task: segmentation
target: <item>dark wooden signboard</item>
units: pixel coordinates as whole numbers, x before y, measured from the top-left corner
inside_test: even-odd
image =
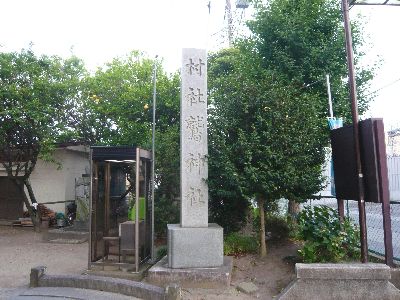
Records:
[[[383,197],[389,198],[388,191],[387,159],[386,157],[384,128],[382,119],[367,119],[359,122],[360,145],[363,176],[365,192],[365,202],[382,202]],[[331,131],[332,156],[333,160],[336,195],[337,199],[358,200],[358,175],[356,169],[355,151],[354,147],[353,126],[346,126]]]

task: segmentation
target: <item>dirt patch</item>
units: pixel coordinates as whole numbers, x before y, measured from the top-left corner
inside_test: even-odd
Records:
[[[288,240],[283,242],[270,242],[269,245],[267,257],[262,259],[255,255],[248,255],[240,257],[234,259],[234,265],[231,286],[226,289],[216,289],[212,290],[202,289],[184,289],[182,298],[194,300],[209,299],[213,300],[222,299],[252,299],[256,298],[263,299],[272,299],[295,278],[294,263],[293,257],[295,256],[300,246],[295,243]],[[259,288],[258,292],[251,296],[239,292],[235,287],[242,282],[252,282]]]
[[[42,240],[42,234],[34,232],[33,228],[29,227],[25,228],[15,228],[7,226],[0,226],[0,287],[4,288],[21,287],[29,284],[29,280],[30,268],[41,265],[47,266],[47,274],[80,274],[86,269],[88,258],[88,243],[78,244],[56,244],[44,243]]]
[[[80,274],[86,270],[88,253],[88,244],[54,244],[42,242],[42,234],[34,232],[33,228],[14,228],[7,226],[0,226],[0,288],[6,288],[23,287],[28,285],[30,269],[36,266],[43,265],[47,266],[47,274]],[[234,258],[234,264],[231,287],[223,289],[183,289],[183,299],[199,300],[204,299],[216,300],[225,299],[273,299],[294,277],[294,262],[286,257],[295,256],[299,247],[291,241],[268,243],[268,256],[262,260],[256,255],[250,255]],[[253,282],[259,289],[257,293],[250,296],[239,292],[235,287],[242,282]]]

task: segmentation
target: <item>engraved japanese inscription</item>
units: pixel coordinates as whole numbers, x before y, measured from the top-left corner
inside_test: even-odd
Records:
[[[186,124],[186,128],[188,131],[188,140],[192,140],[197,142],[201,141],[204,135],[205,124],[204,117],[200,116],[190,116],[185,120]]]
[[[201,154],[202,153],[192,154],[194,153],[189,153],[189,157],[185,160],[186,166],[190,173],[191,172],[198,172],[198,173],[200,176],[203,170],[204,172],[204,168],[206,161],[207,163],[206,156]]]
[[[189,58],[189,62],[186,65],[187,68],[186,69],[190,75],[194,75],[197,74],[201,76],[203,74],[202,72],[202,68],[204,68],[205,64],[201,58]]]
[[[197,88],[189,87],[189,93],[185,96],[187,96],[187,101],[191,106],[194,104],[201,103],[205,103],[204,95],[201,91],[200,88]]]
[[[192,206],[200,205],[205,204],[205,199],[201,189],[200,188],[190,187],[189,190],[189,192],[185,195],[186,199],[190,204]]]
[[[206,51],[201,49],[184,49],[183,54],[181,75],[182,73],[181,96],[181,227],[208,227],[208,192],[207,179],[208,175],[207,154],[207,80],[207,68]]]

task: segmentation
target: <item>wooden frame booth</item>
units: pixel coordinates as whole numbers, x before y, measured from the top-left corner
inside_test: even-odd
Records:
[[[92,146],[90,152],[91,174],[90,228],[89,251],[89,269],[98,266],[115,266],[120,269],[138,272],[140,265],[149,259],[151,255],[151,226],[152,222],[151,217],[150,177],[151,173],[151,152],[132,146],[119,146],[115,147],[103,146]]]

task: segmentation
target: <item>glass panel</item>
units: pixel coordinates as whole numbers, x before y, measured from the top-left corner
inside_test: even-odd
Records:
[[[121,263],[135,264],[135,229],[134,225],[135,215],[135,186],[136,188],[135,176],[136,162],[129,163],[125,162],[124,164],[121,164],[124,174],[124,191],[125,197],[120,203],[120,210],[126,212],[126,218],[125,213],[120,216],[119,221],[119,234],[121,241]]]
[[[111,161],[94,163],[93,174],[92,208],[93,208],[92,223],[92,247],[91,251],[92,255],[91,260],[96,263],[107,264],[121,263],[130,264],[134,264],[134,234],[133,227],[132,217],[130,208],[133,202],[135,187],[135,178],[134,174],[135,166],[135,162]]]
[[[99,260],[102,256],[103,243],[104,229],[104,219],[105,187],[105,163],[94,163],[93,170],[93,175],[92,208],[92,262]]]
[[[144,158],[140,160],[130,153],[129,159],[118,157],[109,156],[105,158],[98,155],[92,163],[92,197],[91,202],[92,206],[91,225],[91,263],[101,265],[117,265],[121,268],[138,271],[140,263],[151,257],[151,213],[150,180],[151,167],[150,160]],[[136,182],[136,163],[139,164],[138,182]],[[132,147],[131,151],[139,151]],[[138,225],[136,236],[136,221]]]
[[[150,258],[151,252],[151,224],[150,185],[149,187],[150,179],[150,161],[146,159],[141,159],[140,168],[140,196],[140,206],[141,208],[139,212],[140,223],[139,228],[140,261],[142,262]]]

